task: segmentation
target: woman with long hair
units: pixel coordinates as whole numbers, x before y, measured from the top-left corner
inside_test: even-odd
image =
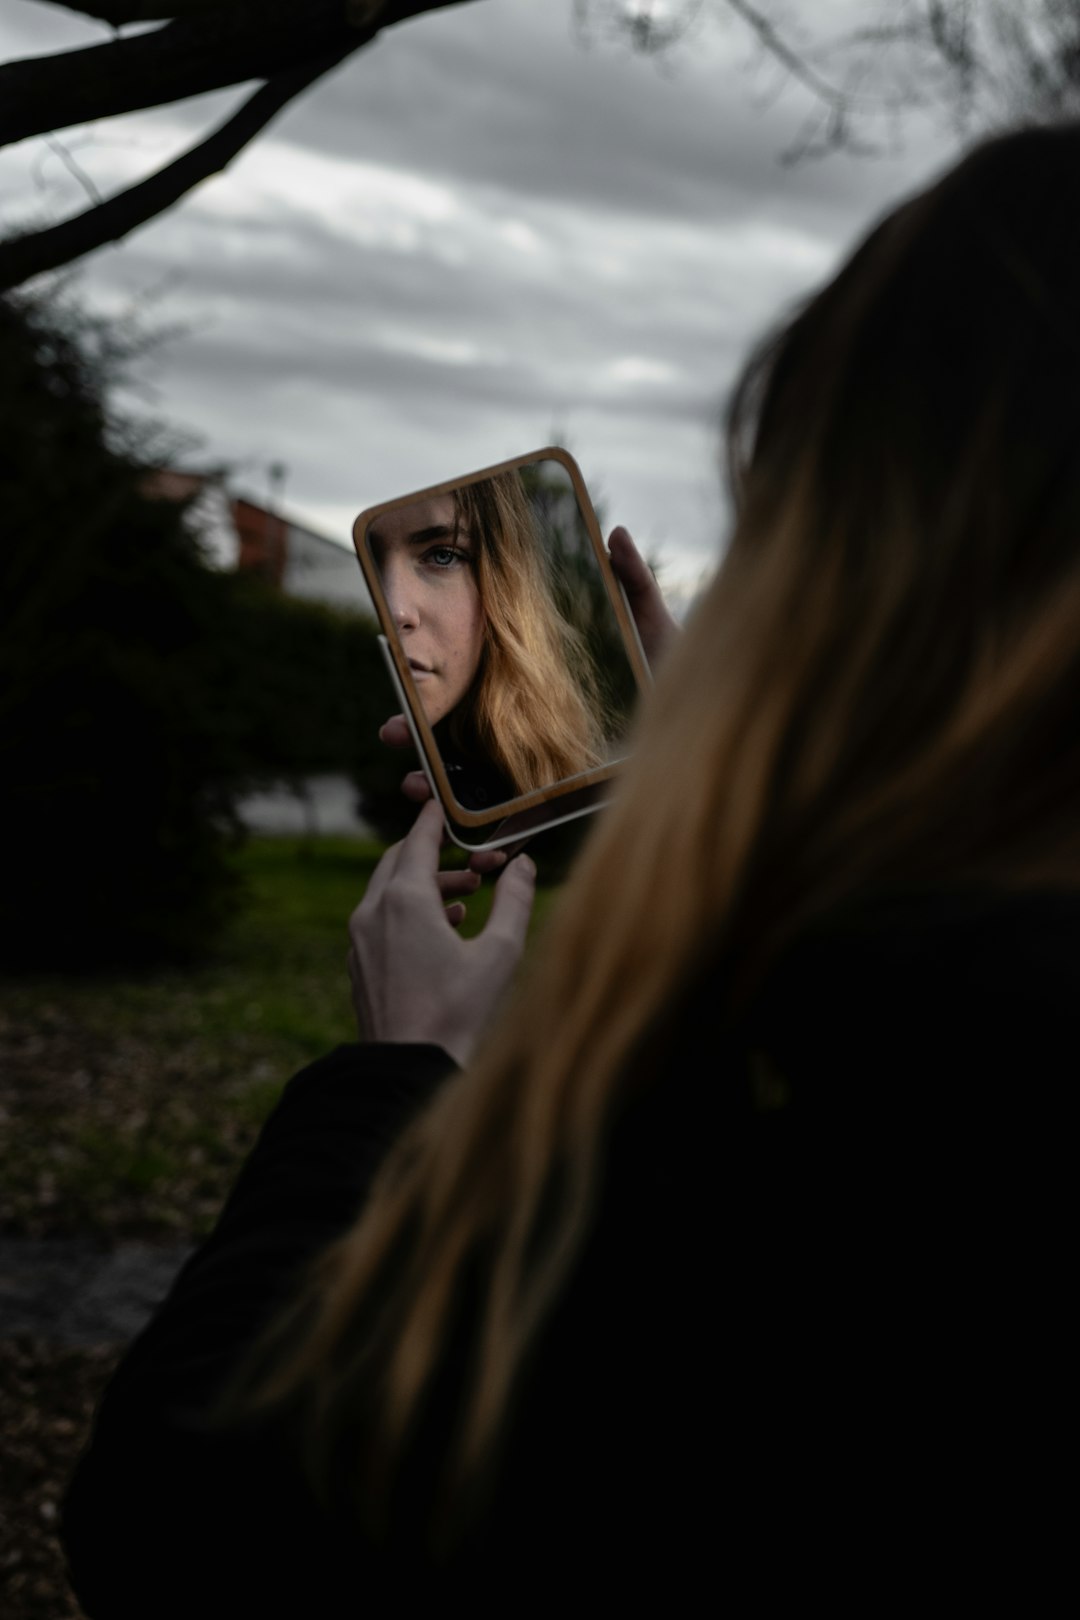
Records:
[[[1065,1546],[1059,1464],[1071,1454],[1071,1197],[1080,929],[1080,212],[1080,128],[1000,137],[885,219],[826,288],[757,353],[734,397],[728,430],[737,522],[718,578],[666,660],[615,803],[599,821],[516,996],[489,1028],[530,908],[528,863],[508,864],[485,933],[462,941],[443,913],[435,805],[383,862],[350,925],[360,1041],[294,1080],[211,1238],[120,1373],[69,1501],[67,1532],[77,1586],[92,1617],[136,1613],[131,1594],[164,1564],[187,1602],[255,1594],[251,1614],[389,1612],[395,1600],[453,1594],[491,1613],[637,1600],[685,1613],[710,1590],[759,1608],[778,1598],[857,1606],[1023,1593],[1030,1607]],[[144,1613],[197,1612],[170,1597]]]
[[[512,469],[377,515],[367,532],[392,617],[458,798],[468,808],[478,808],[560,782],[607,761],[606,717],[597,673],[584,637],[559,608],[552,574],[553,562],[537,529],[520,474]]]

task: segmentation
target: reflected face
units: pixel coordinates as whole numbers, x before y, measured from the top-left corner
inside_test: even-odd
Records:
[[[379,516],[368,537],[390,611],[407,657],[429,724],[435,725],[454,709],[472,685],[479,667],[484,643],[484,616],[476,581],[474,540],[466,531],[455,532],[455,503],[452,495],[438,495]]]

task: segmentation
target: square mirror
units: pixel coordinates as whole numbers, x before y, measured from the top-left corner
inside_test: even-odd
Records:
[[[604,801],[625,751],[628,729],[639,692],[649,684],[648,667],[621,587],[613,573],[577,463],[563,448],[549,447],[366,509],[354,522],[354,543],[381,626],[384,658],[428,779],[442,806],[451,838],[469,850],[498,847],[595,809]]]

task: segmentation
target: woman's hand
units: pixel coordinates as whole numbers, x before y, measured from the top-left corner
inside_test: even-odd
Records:
[[[387,850],[375,869],[364,897],[350,919],[349,972],[360,1041],[430,1042],[440,1046],[460,1065],[466,1064],[508,987],[522,953],[535,890],[535,867],[525,855],[511,862],[496,887],[490,918],[478,937],[465,941],[454,930],[464,916],[464,906],[457,900],[444,910],[444,898],[475,892],[481,879],[474,871],[438,872],[443,816],[435,800],[425,804],[407,838]]]

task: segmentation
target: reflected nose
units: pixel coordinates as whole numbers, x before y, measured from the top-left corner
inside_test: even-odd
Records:
[[[383,568],[382,577],[387,604],[392,618],[399,630],[415,628],[420,620],[412,584],[411,570],[396,559],[389,559]]]

